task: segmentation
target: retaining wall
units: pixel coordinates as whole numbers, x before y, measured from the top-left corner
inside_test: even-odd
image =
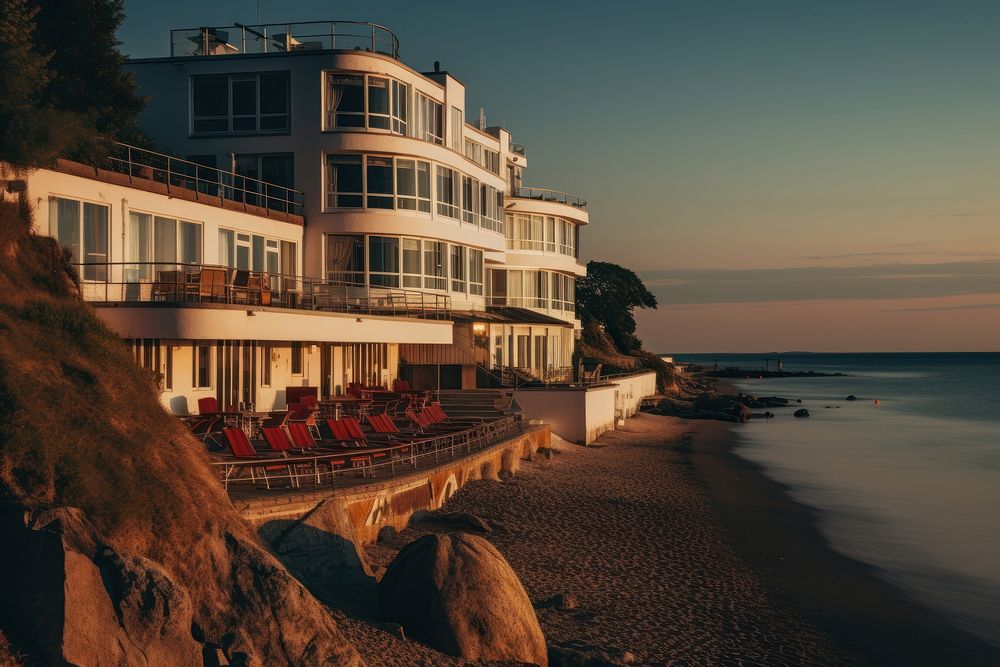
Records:
[[[268,495],[251,499],[234,501],[234,506],[253,527],[259,530],[271,521],[288,522],[300,519],[321,505],[335,504],[348,516],[354,532],[353,539],[359,544],[374,542],[382,526],[391,526],[399,530],[405,528],[412,514],[417,510],[437,510],[460,488],[468,482],[485,478],[496,478],[501,472],[515,474],[519,468],[521,460],[533,458],[538,449],[551,446],[550,427],[543,425],[530,427],[520,434],[486,449],[432,468],[386,480],[345,488],[297,494]]]

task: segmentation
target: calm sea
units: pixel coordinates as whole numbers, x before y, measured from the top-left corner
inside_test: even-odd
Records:
[[[740,389],[760,396],[777,395],[800,400],[812,415],[809,419],[795,419],[790,408],[774,410],[776,419],[756,420],[739,428],[738,454],[761,465],[767,474],[789,486],[798,500],[819,510],[821,529],[834,548],[874,566],[915,599],[948,613],[958,624],[1000,646],[1000,353],[956,354],[781,354],[785,369],[849,373],[849,377],[739,380]],[[717,357],[720,366],[763,367],[765,355],[677,355],[678,360],[712,364]],[[849,393],[857,396],[855,403],[844,400]]]

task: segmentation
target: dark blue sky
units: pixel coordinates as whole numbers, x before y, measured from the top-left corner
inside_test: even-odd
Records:
[[[664,302],[693,303],[710,285],[716,301],[747,302],[747,289],[726,296],[725,280],[697,281],[712,270],[876,266],[883,277],[887,266],[946,262],[955,284],[967,284],[963,263],[981,284],[982,262],[1000,257],[1000,131],[1000,2],[952,1],[669,0],[662,2],[506,2],[502,3],[278,2],[261,0],[263,22],[335,19],[365,20],[385,24],[399,35],[402,60],[421,71],[437,60],[469,86],[469,109],[485,107],[491,123],[503,122],[529,151],[527,183],[581,194],[589,200],[592,222],[581,243],[586,256],[625,264],[671,288],[660,293]],[[256,2],[125,2],[128,18],[120,33],[124,51],[135,57],[166,55],[170,28],[256,21]],[[898,282],[891,299],[948,298],[927,289],[927,270],[898,270]],[[782,291],[782,299],[819,299],[805,281]],[[857,299],[883,285],[886,278],[862,276]],[[974,309],[1000,327],[1000,307]],[[1000,302],[1000,270],[996,289],[981,292],[988,303]],[[927,326],[940,333],[945,327],[928,313]],[[821,294],[844,292],[834,286]]]

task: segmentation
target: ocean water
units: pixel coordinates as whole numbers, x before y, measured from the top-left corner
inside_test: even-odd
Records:
[[[770,409],[777,417],[739,426],[738,454],[763,466],[764,473],[789,486],[796,499],[819,510],[820,528],[834,549],[870,564],[914,599],[944,612],[957,624],[1000,646],[1000,353],[956,354],[867,354],[677,355],[677,360],[729,366],[762,368],[765,356],[781,356],[786,371],[805,370],[848,373],[848,377],[735,380],[739,389],[760,396],[776,395],[801,400],[812,416],[806,420],[792,417],[793,408]],[[847,394],[856,394],[858,401],[845,401]]]

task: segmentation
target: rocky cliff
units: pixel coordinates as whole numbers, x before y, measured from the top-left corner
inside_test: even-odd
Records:
[[[0,577],[0,640],[0,665],[7,660],[74,664],[212,664],[218,659],[236,664],[360,664],[360,658],[338,629],[331,615],[267,550],[233,510],[220,484],[213,477],[202,445],[158,404],[155,378],[135,365],[122,341],[99,321],[91,308],[80,299],[75,279],[55,241],[31,234],[29,213],[23,204],[0,202]]]

